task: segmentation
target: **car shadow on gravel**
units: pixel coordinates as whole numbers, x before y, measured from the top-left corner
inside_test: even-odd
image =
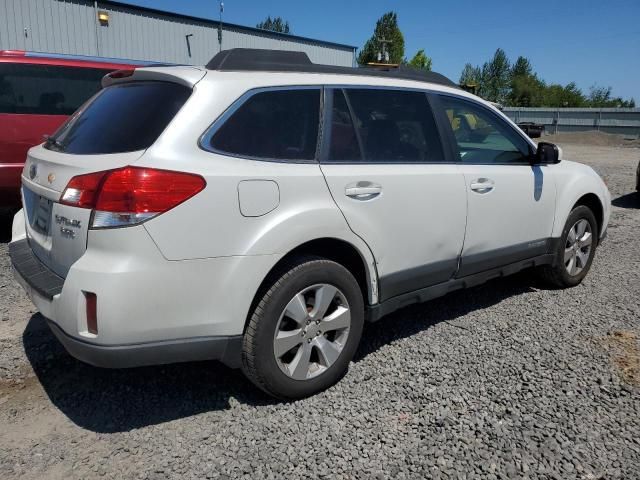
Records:
[[[52,403],[77,425],[95,432],[108,433],[127,431],[191,416],[204,412],[228,409],[232,398],[243,404],[256,405],[274,404],[278,402],[256,388],[237,370],[230,369],[217,362],[211,361],[117,370],[97,368],[79,361],[69,355],[52,333],[41,315],[35,314],[30,319],[23,334],[23,345],[30,364],[43,388]]]
[[[279,403],[252,385],[239,370],[232,370],[217,362],[196,362],[162,366],[115,370],[97,368],[83,363],[70,356],[52,334],[41,315],[35,314],[31,318],[23,334],[23,342],[26,354],[37,377],[52,403],[77,425],[95,432],[108,433],[121,432],[195,415],[199,413],[230,408],[230,400],[254,406],[271,405]],[[410,306],[385,317],[378,322],[366,325],[360,346],[353,361],[361,361],[384,345],[398,339],[408,337],[442,322],[449,322],[457,328],[468,328],[457,324],[455,319],[472,311],[489,307],[511,296],[521,294],[532,290],[530,276],[520,274],[507,279],[499,279],[469,290],[456,292],[424,304]]]
[[[8,243],[11,238],[11,232],[13,217],[16,214],[15,210],[11,209],[0,208],[0,243]]]
[[[640,192],[633,192],[621,196],[616,198],[617,199],[612,200],[612,205],[622,208],[631,209],[640,209]]]
[[[497,279],[476,287],[464,290],[460,290],[422,304],[415,304],[404,308],[384,317],[380,321],[366,325],[360,347],[353,361],[359,361],[382,346],[403,338],[412,336],[442,322],[448,323],[454,327],[463,330],[470,330],[470,325],[461,324],[455,320],[475,310],[484,309],[499,303],[507,298],[533,291],[539,288],[530,272],[525,271],[509,277]]]

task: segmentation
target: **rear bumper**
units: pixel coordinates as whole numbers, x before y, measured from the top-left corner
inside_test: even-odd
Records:
[[[30,247],[27,238],[13,242],[9,244],[9,253],[13,267],[22,280],[40,295],[50,300],[62,291],[64,280],[49,269],[37,258]]]
[[[71,354],[81,360],[94,365],[113,368],[212,359],[219,360],[231,367],[239,366],[241,338],[251,302],[262,280],[281,256],[275,255],[207,258],[183,261],[168,261],[162,256],[143,226],[89,232],[88,247],[85,253],[71,265],[65,279],[58,276],[34,255],[26,238],[23,213],[19,212],[14,219],[13,240],[9,247],[15,277],[43,316],[48,319],[55,334]],[[86,293],[96,294],[98,334],[91,333],[88,327]]]
[[[49,270],[33,255],[26,239],[10,243],[10,254],[15,277],[44,315],[50,328],[59,341],[72,356],[86,363],[102,368],[124,368],[192,361],[217,360],[232,368],[239,368],[241,363],[241,355],[242,335],[196,337],[128,344],[99,345],[80,337],[73,336],[64,331],[59,324],[45,316],[58,310],[54,308],[46,308],[59,300],[65,281]],[[73,318],[74,324],[78,320]]]
[[[242,336],[214,337],[195,338],[127,345],[118,345],[106,346],[93,344],[73,337],[67,334],[51,320],[47,320],[49,327],[68,353],[79,360],[98,367],[109,368],[125,368],[193,361],[212,360],[218,360],[232,368],[239,368],[241,364],[241,354]]]

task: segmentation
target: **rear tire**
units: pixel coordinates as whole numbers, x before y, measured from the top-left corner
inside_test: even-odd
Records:
[[[537,272],[542,281],[551,286],[558,288],[570,288],[580,284],[590,269],[598,243],[599,235],[597,222],[593,213],[588,207],[581,205],[574,208],[568,218],[557,246],[553,264],[539,267]]]
[[[344,375],[360,341],[364,320],[364,303],[361,289],[353,275],[342,265],[326,259],[310,256],[296,258],[273,276],[269,285],[252,313],[243,339],[242,370],[255,385],[272,396],[287,400],[303,398],[321,391],[333,385]]]

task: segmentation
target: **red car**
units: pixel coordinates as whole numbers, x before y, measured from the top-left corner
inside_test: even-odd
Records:
[[[28,149],[42,142],[45,135],[52,134],[68,117],[101,88],[101,78],[112,70],[129,69],[141,64],[121,63],[117,60],[26,52],[22,51],[0,51],[0,207],[17,207],[20,203],[20,178]]]

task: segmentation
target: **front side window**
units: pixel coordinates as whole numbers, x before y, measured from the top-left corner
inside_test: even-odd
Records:
[[[43,115],[70,115],[101,88],[101,80],[110,70],[87,68],[24,64],[0,64],[0,113]]]
[[[191,95],[192,90],[185,86],[167,82],[131,82],[113,85],[104,89],[94,97],[73,116],[50,138],[44,147],[72,154],[108,154],[130,152],[147,149],[153,144]]]
[[[423,163],[444,161],[438,131],[425,93],[400,90],[347,88],[342,91],[334,90],[333,113],[331,129],[331,143],[329,151],[329,161],[341,162],[358,160],[369,163]]]
[[[271,160],[313,160],[316,155],[320,110],[320,88],[303,89],[265,91],[254,94],[239,107],[215,132],[207,145],[215,151],[239,156]]]
[[[505,122],[483,107],[462,99],[444,95],[439,97],[447,116],[457,144],[461,162],[466,163],[488,164],[495,163],[528,163],[529,151],[529,145],[523,137],[519,135]]]

